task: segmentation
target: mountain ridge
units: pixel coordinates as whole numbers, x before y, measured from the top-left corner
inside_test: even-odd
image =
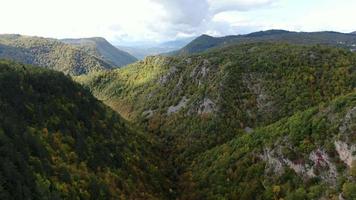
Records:
[[[27,64],[32,64],[63,72],[72,75],[79,75],[88,73],[94,71],[108,70],[126,65],[138,60],[126,52],[120,50],[113,46],[103,38],[98,37],[79,39],[70,39],[60,40],[52,38],[39,37],[35,36],[25,36],[17,34],[0,34],[0,58],[15,60]]]
[[[65,39],[61,39],[61,41],[67,44],[75,45],[76,46],[85,50],[111,64],[116,67],[121,67],[134,62],[138,60],[136,58],[130,54],[115,47],[111,44],[104,38],[100,37],[90,37],[92,38]]]
[[[230,45],[249,43],[260,42],[287,42],[293,44],[299,44],[308,45],[319,44],[328,45],[347,48],[350,49],[354,49],[354,45],[356,45],[356,36],[353,34],[343,33],[331,31],[315,32],[296,32],[284,30],[275,30],[273,29],[271,30],[255,32],[243,35],[234,35],[219,37],[214,37],[206,35],[202,35],[194,40],[186,46],[175,52],[171,54],[176,55],[190,55],[188,54],[203,52],[210,49],[222,47]]]
[[[2,34],[0,37],[0,58],[9,59],[28,64],[32,64],[59,71],[72,75],[78,75],[91,72],[92,71],[97,71],[111,69],[112,65],[95,56],[89,54],[71,45],[66,44],[56,39],[32,36],[24,36],[16,34]]]

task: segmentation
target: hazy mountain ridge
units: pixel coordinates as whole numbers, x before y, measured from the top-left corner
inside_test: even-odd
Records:
[[[74,75],[86,74],[86,73],[116,68],[137,61],[137,59],[126,52],[120,50],[110,44],[103,38],[70,39],[60,40],[49,38],[25,36],[13,34],[4,34],[0,36],[0,58],[3,58],[17,61],[28,64],[32,64],[63,72],[67,74]]]
[[[95,38],[90,38],[68,39],[62,39],[61,41],[68,44],[74,45],[93,55],[94,55],[102,59],[106,62],[109,63],[115,67],[120,67],[134,62],[138,59],[128,53],[117,48],[112,45],[106,40],[103,38],[97,37],[93,37]]]
[[[321,32],[296,32],[281,30],[270,30],[266,31],[261,31],[248,34],[244,35],[234,35],[222,37],[214,37],[206,35],[203,35],[197,38],[187,45],[180,50],[174,53],[176,55],[185,55],[195,53],[203,52],[212,48],[224,47],[229,45],[249,43],[258,42],[286,42],[294,44],[298,44],[309,45],[318,44],[329,45],[339,47],[343,47],[348,49],[355,50],[356,48],[356,36],[353,34],[342,33],[329,31]]]
[[[15,35],[0,35],[0,58],[15,60],[23,63],[36,65],[63,72],[72,75],[78,75],[101,70],[111,69],[113,66],[99,58],[89,54],[71,45],[65,44],[56,39]]]
[[[123,45],[121,46],[116,46],[119,48],[131,53],[131,54],[140,59],[143,59],[148,56],[158,55],[163,54],[167,54],[171,55],[171,53],[180,49],[186,45],[194,39],[196,38],[194,37],[187,37],[189,38],[180,39],[164,42],[159,44],[151,45],[146,45],[138,46],[140,45],[128,46]]]

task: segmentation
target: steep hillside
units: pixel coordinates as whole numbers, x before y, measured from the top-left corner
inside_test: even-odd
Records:
[[[353,91],[356,86],[356,55],[347,50],[320,46],[304,46],[284,44],[263,43],[232,46],[206,53],[183,57],[149,57],[142,61],[111,72],[100,72],[78,77],[78,81],[90,88],[94,95],[109,105],[127,119],[141,125],[147,131],[160,136],[162,142],[165,146],[165,159],[171,162],[172,180],[177,181],[177,187],[178,194],[191,194],[179,192],[179,183],[189,182],[189,177],[182,175],[186,170],[199,155],[212,148],[240,136],[246,132],[251,133],[256,128],[265,126],[321,103],[329,101],[339,96]]]
[[[257,129],[250,133],[245,133],[227,143],[212,149],[194,159],[189,169],[184,175],[190,181],[185,184],[182,193],[185,199],[283,199],[289,200],[312,199],[356,199],[356,91],[354,93],[338,98],[330,103],[321,105],[296,114],[289,118],[285,118],[271,125]]]
[[[51,39],[38,37],[33,37],[17,35],[0,35],[0,58],[10,59],[13,60],[28,64],[32,64],[63,72],[72,75],[76,75],[85,74],[89,72],[110,69],[114,66],[95,56],[91,55],[84,51],[71,45],[66,44],[55,39]]]
[[[269,30],[267,31],[262,31],[249,34],[245,35],[241,35],[221,37],[214,37],[203,35],[197,38],[190,43],[179,51],[174,53],[176,55],[187,55],[189,54],[203,52],[209,49],[213,48],[246,43],[263,42],[286,42],[294,44],[302,44],[306,45],[315,44],[331,45],[332,46],[343,47],[348,49],[355,50],[356,48],[356,38],[355,34],[347,34],[335,32],[293,32],[281,30]]]
[[[0,61],[0,170],[0,199],[126,199],[165,199],[169,184],[162,174],[161,163],[158,158],[154,143],[140,133],[134,130],[117,114],[97,100],[86,90],[66,76],[61,73],[35,67]]]
[[[70,39],[65,39],[61,40],[62,42],[76,46],[87,52],[100,58],[106,62],[116,67],[120,67],[134,62],[138,60],[135,57],[124,51],[120,50],[112,45],[106,40],[104,38],[94,37],[96,38],[92,38]]]

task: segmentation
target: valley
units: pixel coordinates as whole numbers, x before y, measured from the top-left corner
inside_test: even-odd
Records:
[[[330,32],[304,33],[271,30],[240,36],[228,36],[224,38],[216,38],[206,35],[197,38],[178,51],[165,55],[147,56],[142,61],[114,47],[103,38],[66,39],[62,40],[15,35],[0,35],[0,59],[0,77],[0,151],[1,155],[0,186],[0,199],[175,199],[179,200],[216,199],[248,200],[253,199],[353,199],[356,195],[356,55],[350,48],[355,40],[353,35]]]
[[[322,121],[323,125],[318,124],[311,115],[316,113],[317,106],[327,103],[340,96],[354,92],[356,78],[355,73],[355,55],[347,50],[323,46],[304,46],[281,43],[255,43],[227,47],[196,55],[180,57],[167,57],[161,56],[149,57],[144,60],[121,69],[108,72],[101,72],[80,76],[76,80],[89,87],[93,94],[119,113],[126,119],[140,125],[146,132],[159,137],[164,149],[163,156],[168,160],[178,197],[182,199],[274,199],[273,194],[266,194],[275,186],[280,188],[280,195],[291,199],[302,190],[306,196],[313,191],[308,191],[309,185],[303,181],[312,181],[309,186],[320,186],[324,192],[317,193],[321,196],[339,196],[334,188],[337,177],[332,184],[322,179],[313,180],[296,170],[292,164],[314,152],[325,151],[323,146],[328,145],[331,149],[334,143],[325,144],[330,139],[316,127],[321,126],[332,135],[338,133],[336,124],[327,126],[337,129],[323,127],[334,122]],[[279,154],[273,161],[264,158],[262,148],[269,149],[268,145],[273,141],[278,141],[279,136],[284,143],[291,137],[294,143],[286,148],[295,156],[292,161],[283,161],[283,153]],[[300,121],[296,133],[289,129],[289,124],[284,127],[280,126],[299,117],[300,115],[309,117]],[[279,164],[281,172],[272,172],[272,176],[262,176],[268,173],[269,164],[276,162],[282,160]],[[282,180],[284,176],[294,177],[296,182],[292,186]],[[294,149],[297,144],[307,145],[303,142],[308,142],[308,150]],[[246,177],[242,174],[248,174],[248,165],[252,165],[251,172],[256,178]],[[321,138],[310,139],[309,134],[322,134]],[[352,110],[354,102],[351,94],[351,104],[343,113]],[[347,166],[343,163],[342,174],[348,174]],[[271,141],[265,141],[264,134],[271,135]],[[311,166],[313,170],[324,171],[317,167]],[[336,160],[340,159],[332,149]],[[349,134],[353,135],[355,130],[350,130]],[[232,181],[235,175],[240,178]],[[310,127],[302,132],[304,126]],[[251,142],[251,147],[244,146]],[[281,146],[277,143],[271,146]],[[223,189],[223,182],[227,184]],[[346,180],[340,176],[340,180]],[[259,144],[258,139],[262,140]]]

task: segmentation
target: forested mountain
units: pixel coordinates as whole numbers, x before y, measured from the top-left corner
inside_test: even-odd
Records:
[[[162,164],[154,147],[155,142],[133,128],[117,114],[97,100],[85,89],[60,72],[4,61],[0,61],[0,169],[0,199],[127,199],[166,199],[169,183],[162,173]]]
[[[95,56],[100,58],[106,62],[116,67],[120,67],[134,62],[138,59],[128,53],[117,48],[112,45],[106,40],[103,38],[97,37],[93,37],[95,38],[90,38],[70,39],[66,39],[60,40],[65,43],[74,45],[89,53],[90,54],[95,55]]]
[[[6,35],[0,35],[0,58],[10,59],[27,64],[32,64],[63,72],[72,75],[79,75],[94,71],[98,71],[112,68],[113,66],[97,57],[94,56],[71,45],[66,44],[55,39],[44,38],[40,37],[35,37],[16,35]]]
[[[121,69],[105,72],[98,72],[76,78],[76,80],[89,87],[93,94],[117,111],[125,118],[137,124],[153,135],[159,135],[161,144],[165,145],[164,159],[170,161],[171,180],[175,182],[175,194],[182,199],[315,199],[319,197],[343,195],[347,197],[355,186],[353,177],[349,176],[351,164],[344,162],[346,156],[350,160],[350,152],[345,154],[336,152],[338,148],[354,149],[354,120],[355,94],[345,96],[329,104],[324,104],[340,96],[353,92],[356,86],[356,55],[348,50],[316,45],[305,46],[282,43],[252,43],[239,45],[231,45],[204,53],[178,57],[150,57]],[[349,121],[347,137],[338,137],[345,117]],[[267,171],[280,166],[278,173]],[[320,161],[320,168],[316,156]]]
[[[349,34],[328,31],[322,32],[294,32],[282,30],[270,30],[266,31],[262,31],[244,35],[240,35],[220,37],[214,37],[206,35],[203,35],[197,38],[180,50],[171,54],[178,55],[185,55],[202,52],[212,48],[228,46],[229,45],[249,43],[260,42],[286,42],[294,44],[301,44],[308,45],[319,44],[335,46],[339,47],[343,47],[347,49],[356,50],[356,35],[351,33]]]
[[[48,38],[24,36],[9,34],[0,35],[0,58],[15,60],[23,63],[36,65],[63,72],[67,74],[74,75],[85,74],[90,72],[116,68],[136,61],[137,59],[125,52],[119,50],[102,38],[74,39],[60,40]]]
[[[355,199],[356,195],[356,92],[340,97],[330,103],[320,105],[295,114],[291,117],[282,119],[275,123],[255,130],[249,133],[243,133],[238,137],[222,145],[216,147],[194,158],[189,169],[183,176],[187,178],[182,193],[185,199],[283,199],[291,200],[310,199]]]

